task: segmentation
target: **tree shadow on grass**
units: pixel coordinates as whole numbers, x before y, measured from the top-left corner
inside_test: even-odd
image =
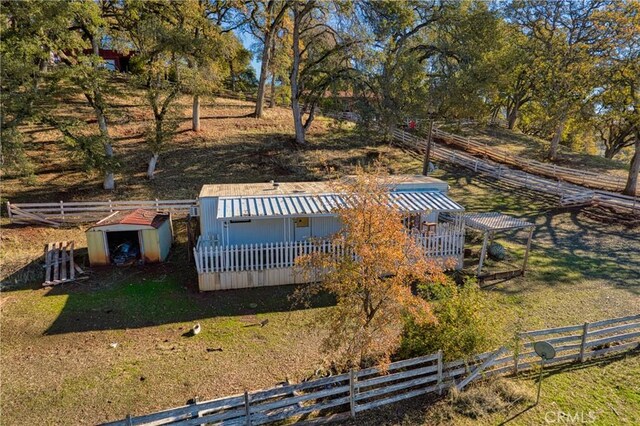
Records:
[[[188,263],[186,257],[186,246],[174,247],[168,263],[141,266],[94,268],[90,279],[86,281],[59,285],[51,288],[44,297],[66,296],[65,304],[60,313],[44,334],[51,335],[78,332],[139,328],[184,322],[195,322],[213,318],[251,315],[296,310],[290,298],[297,286],[280,286],[209,292],[198,292],[195,266]],[[331,306],[335,302],[327,295],[322,295],[312,300],[312,308]]]
[[[290,181],[314,181],[326,179],[329,168],[335,174],[352,173],[355,165],[369,165],[379,159],[378,145],[366,138],[353,138],[351,132],[337,130],[326,136],[311,137],[308,146],[299,146],[293,143],[291,134],[277,132],[240,135],[227,138],[224,142],[202,139],[198,135],[188,141],[168,144],[165,151],[161,153],[155,179],[147,180],[144,176],[148,159],[148,150],[144,148],[127,151],[119,156],[121,166],[116,175],[116,190],[106,193],[101,187],[101,175],[88,176],[59,165],[47,172],[57,174],[56,179],[22,189],[11,198],[11,202],[51,202],[90,199],[138,199],[148,197],[163,199],[172,198],[195,198],[204,183],[220,183],[267,182],[271,180]]]
[[[463,169],[448,167],[440,173],[442,178],[452,183],[451,196],[465,206],[467,211],[498,211],[524,219],[537,225],[534,231],[528,275],[547,286],[564,286],[582,279],[603,279],[636,295],[640,295],[640,234],[637,227],[598,222],[588,217],[579,209],[557,208],[557,197],[517,187],[505,187],[501,182]],[[527,286],[502,286],[496,290],[514,295],[526,291]]]
[[[183,274],[158,275],[157,271],[152,271],[147,270],[138,274],[132,274],[128,277],[112,284],[107,288],[100,288],[95,284],[89,287],[83,284],[76,284],[57,287],[51,290],[47,296],[67,295],[67,299],[64,307],[56,319],[44,334],[49,335],[77,332],[139,328],[184,322],[192,322],[219,317],[228,317],[292,311],[292,304],[289,298],[295,290],[295,286],[282,286],[211,292],[200,294],[189,283],[185,283]],[[324,297],[314,301],[313,307],[331,306],[331,298]]]
[[[543,380],[548,377],[569,372],[582,370],[594,367],[604,367],[623,360],[629,357],[633,357],[640,356],[640,345],[638,348],[614,354],[591,359],[581,363],[577,362],[565,363],[561,363],[554,365],[544,367]],[[531,369],[517,374],[519,378],[530,379],[536,379],[539,375],[539,370]],[[589,356],[588,351],[585,355]]]

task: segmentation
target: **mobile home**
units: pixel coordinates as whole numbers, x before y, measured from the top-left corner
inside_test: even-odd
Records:
[[[339,231],[341,226],[335,209],[344,205],[343,195],[335,190],[336,186],[330,182],[288,182],[284,183],[218,184],[202,186],[198,202],[201,234],[194,251],[199,279],[199,287],[201,291],[301,283],[306,279],[294,269],[295,258],[321,247],[326,251],[329,237]],[[440,180],[419,175],[401,175],[389,178],[389,197],[407,218],[407,225],[421,240],[427,256],[436,258],[453,257],[461,264],[464,238],[463,207],[447,197],[448,185]]]

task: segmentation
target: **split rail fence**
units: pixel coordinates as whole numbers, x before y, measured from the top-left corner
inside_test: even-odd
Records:
[[[557,357],[545,362],[545,366],[573,362],[581,363],[605,355],[640,349],[640,314],[630,316],[571,326],[532,331],[519,334],[519,342],[517,350],[505,347],[475,356],[470,360],[444,361],[442,352],[392,363],[384,370],[375,367],[305,382],[275,387],[192,404],[141,416],[128,416],[123,420],[107,424],[113,426],[142,425],[194,425],[209,424],[232,425],[259,425],[284,421],[297,421],[320,418],[329,419],[356,417],[361,412],[427,394],[441,394],[450,388],[462,389],[474,381],[499,374],[513,374],[537,367],[541,363],[532,348],[535,341],[545,340],[555,346]]]
[[[144,201],[92,201],[40,203],[20,203],[14,204],[7,201],[7,212],[12,223],[21,224],[31,224],[35,223],[54,226],[58,226],[63,223],[80,223],[98,220],[116,211],[127,211],[139,209],[147,209],[159,211],[188,212],[196,205],[196,200],[160,200],[156,199]]]
[[[535,174],[565,181],[595,189],[622,192],[627,181],[622,177],[569,168],[541,162],[516,156],[507,151],[470,138],[445,132],[438,129],[433,129],[433,136],[447,144],[456,146],[474,155],[488,158],[500,163],[510,165]]]
[[[474,171],[486,174],[497,179],[503,183],[526,188],[560,197],[560,205],[568,207],[582,205],[599,205],[628,213],[640,214],[640,197],[635,197],[599,190],[591,190],[575,184],[561,180],[556,181],[521,170],[513,169],[503,164],[486,159],[481,159],[465,152],[447,148],[438,143],[433,142],[431,149],[431,154],[434,159],[463,166]],[[425,151],[428,144],[426,140],[399,129],[392,129],[392,135],[395,140],[407,148],[421,152]]]

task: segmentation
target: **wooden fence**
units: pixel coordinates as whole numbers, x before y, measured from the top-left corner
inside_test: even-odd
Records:
[[[436,142],[432,144],[431,154],[434,159],[460,165],[472,170],[489,175],[505,184],[522,187],[560,197],[560,202],[562,206],[583,205],[600,205],[629,213],[640,214],[640,197],[633,197],[611,192],[599,190],[591,190],[575,184],[561,180],[556,181],[521,170],[513,169],[503,164],[486,159],[481,159],[462,151],[446,148]],[[404,146],[413,150],[424,151],[427,145],[427,141],[414,135],[398,129],[392,129],[392,137]]]
[[[225,98],[237,100],[251,102],[257,102],[257,92],[236,92],[229,90],[224,90],[224,89],[217,92],[215,96],[222,98]],[[267,105],[271,102],[271,97],[270,93],[265,93],[264,101]],[[288,106],[284,103],[279,102],[276,96],[275,102],[277,106]]]
[[[623,177],[604,174],[554,165],[520,157],[498,147],[489,145],[471,138],[445,132],[435,128],[432,135],[446,144],[456,146],[474,155],[488,158],[500,163],[510,165],[535,174],[569,182],[596,189],[621,192],[625,188],[626,181]]]
[[[640,314],[571,326],[532,331],[519,334],[516,348],[503,347],[497,350],[478,355],[470,359],[445,362],[442,352],[392,363],[384,369],[374,367],[310,381],[240,394],[179,407],[146,415],[133,417],[107,424],[113,426],[142,425],[192,425],[211,424],[234,425],[259,425],[288,420],[302,420],[314,417],[357,417],[358,413],[425,394],[441,394],[450,388],[462,389],[472,382],[490,376],[516,373],[537,367],[541,361],[532,350],[534,341],[545,340],[554,345],[557,352],[556,358],[546,362],[544,366],[572,362],[583,362],[609,354],[640,349]]]
[[[354,112],[341,112],[333,113],[335,112],[331,112],[327,113],[324,113],[325,116],[339,120],[355,122],[359,122],[361,119],[360,115]]]
[[[300,241],[230,245],[213,245],[200,242],[194,249],[194,256],[198,273],[253,271],[277,268],[288,268],[294,266],[296,258],[313,253],[333,253],[337,256],[344,256],[344,248],[327,240],[318,241]],[[416,236],[417,241],[423,248],[427,257],[434,258],[455,258],[461,261],[464,245],[464,228],[449,228],[449,224],[440,224],[433,235],[422,235]]]
[[[7,212],[12,223],[21,224],[31,224],[35,223],[55,226],[63,223],[88,222],[100,219],[115,211],[127,211],[141,208],[159,211],[187,212],[195,206],[196,200],[160,200],[156,199],[145,201],[92,201],[45,203],[20,203],[14,204],[7,201]]]

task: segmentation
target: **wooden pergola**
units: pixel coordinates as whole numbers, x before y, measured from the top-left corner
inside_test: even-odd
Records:
[[[510,216],[497,212],[491,212],[487,213],[468,213],[463,216],[465,225],[470,228],[484,233],[482,248],[479,263],[477,270],[477,276],[482,279],[491,276],[492,274],[481,276],[482,267],[485,260],[489,242],[493,240],[496,233],[522,229],[529,229],[523,264],[521,269],[514,270],[493,274],[497,278],[505,278],[520,275],[524,275],[526,270],[531,244],[535,224]]]

